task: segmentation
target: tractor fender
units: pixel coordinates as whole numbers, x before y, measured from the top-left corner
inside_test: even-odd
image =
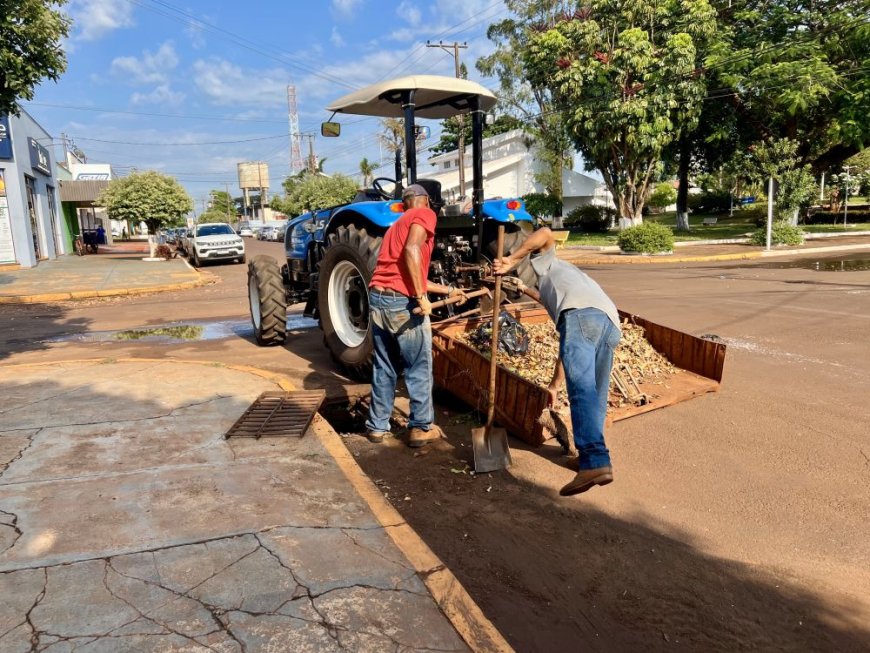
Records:
[[[505,199],[500,199],[484,200],[481,207],[484,217],[501,223],[528,222],[534,223],[535,219],[526,211],[524,201],[518,198],[509,198]]]
[[[317,211],[305,213],[289,221],[285,234],[285,252],[288,259],[305,260],[312,245],[323,240],[323,233],[329,214],[328,210]]]
[[[402,203],[396,199],[387,201],[372,201],[358,202],[335,209],[330,217],[323,235],[324,237],[331,233],[340,226],[350,224],[358,224],[361,217],[365,227],[365,221],[374,226],[377,231],[384,231],[397,221],[404,211]]]

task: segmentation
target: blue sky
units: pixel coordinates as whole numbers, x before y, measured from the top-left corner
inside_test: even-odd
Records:
[[[160,170],[175,175],[198,202],[212,189],[228,185],[236,193],[235,163],[242,160],[267,160],[274,193],[289,170],[289,145],[287,115],[287,84],[296,85],[299,118],[302,132],[318,132],[315,142],[318,157],[327,157],[326,172],[357,173],[360,158],[378,159],[377,120],[346,117],[341,139],[320,139],[319,123],[329,117],[322,107],[342,94],[375,81],[412,73],[453,74],[453,58],[440,50],[424,48],[426,39],[469,42],[461,55],[475,79],[473,61],[493,48],[485,36],[486,26],[508,14],[501,0],[324,0],[235,3],[160,0],[72,0],[64,9],[75,21],[67,45],[68,69],[58,83],[44,83],[24,106],[56,139],[66,132],[93,162],[109,162],[122,174],[132,168]],[[247,141],[208,145],[217,141]],[[380,171],[390,176],[389,164]]]

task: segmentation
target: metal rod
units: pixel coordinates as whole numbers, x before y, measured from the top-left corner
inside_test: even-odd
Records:
[[[472,206],[472,212],[477,225],[478,236],[477,251],[477,259],[479,263],[482,259],[483,251],[483,217],[482,212],[483,190],[483,153],[482,149],[484,113],[480,108],[480,96],[475,96],[471,99],[472,115],[472,171],[473,175]]]
[[[416,171],[416,140],[414,131],[415,123],[415,89],[411,89],[403,92],[403,103],[405,140],[406,160],[406,169],[408,181],[408,185],[416,183],[417,174]]]

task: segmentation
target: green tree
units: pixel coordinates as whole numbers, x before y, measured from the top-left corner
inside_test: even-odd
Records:
[[[658,184],[650,195],[648,202],[649,206],[658,209],[663,210],[668,206],[675,203],[677,198],[677,192],[672,183],[666,181]]]
[[[286,196],[282,198],[274,198],[272,204],[273,208],[280,206],[280,210],[290,216],[297,216],[306,212],[330,207],[345,204],[351,201],[357,192],[358,188],[357,183],[351,178],[344,175],[337,174],[332,176],[322,175],[309,175],[289,185],[285,179]]]
[[[112,180],[96,201],[97,206],[105,207],[110,218],[124,221],[128,220],[135,224],[141,221],[145,222],[151,234],[155,234],[160,227],[178,221],[193,209],[193,202],[182,186],[172,177],[153,171],[133,172],[129,176]]]
[[[758,185],[762,185],[772,177],[776,185],[774,199],[779,220],[788,220],[792,225],[797,225],[799,209],[807,206],[815,194],[815,182],[808,164],[800,165],[798,153],[799,143],[789,139],[771,139],[754,145],[752,152],[750,174]]]
[[[589,7],[561,17],[551,26],[544,26],[532,36],[522,58],[532,87],[547,89],[553,94],[556,110],[578,150],[582,153],[586,162],[601,173],[618,206],[619,216],[628,224],[640,224],[648,189],[666,147],[678,139],[682,130],[694,130],[706,86],[695,66],[697,41],[706,41],[716,29],[715,13],[707,0],[667,0],[651,5],[644,0],[593,0]]]
[[[568,4],[563,0],[504,0],[511,13],[509,17],[489,26],[487,36],[497,47],[493,53],[478,60],[475,65],[483,75],[498,78],[500,103],[503,108],[516,114],[524,125],[529,138],[537,147],[537,155],[542,164],[535,175],[535,181],[543,186],[547,193],[557,198],[561,204],[563,198],[562,173],[564,168],[573,166],[570,140],[564,128],[560,115],[554,110],[552,89],[542,85],[530,84],[523,62],[523,53],[527,51],[536,31],[554,25],[564,13]]]
[[[459,121],[457,117],[450,117],[441,122],[442,129],[439,142],[429,149],[434,155],[458,150],[459,126]],[[483,134],[484,138],[504,133],[516,129],[523,128],[523,123],[515,117],[507,114],[503,114],[495,118],[492,124],[484,126]],[[471,120],[464,120],[464,131],[466,148],[470,147],[472,135]]]
[[[729,35],[706,60],[706,69],[711,81],[707,105],[719,113],[719,119],[702,121],[710,128],[705,137],[711,148],[721,152],[744,149],[752,143],[763,140],[787,138],[798,143],[797,156],[801,164],[810,164],[816,173],[835,169],[870,141],[870,74],[870,25],[867,0],[815,0],[809,3],[798,0],[747,0],[720,11],[720,27]]]
[[[62,6],[66,0],[12,0],[3,3],[0,21],[0,115],[19,113],[18,101],[22,99],[29,100],[33,98],[33,89],[45,78],[56,81],[66,69],[67,63],[61,44],[69,32],[70,21],[66,16],[53,8]]]
[[[552,194],[546,193],[530,193],[522,197],[524,201],[526,210],[535,217],[552,217],[561,215],[563,207],[561,200]]]
[[[236,204],[234,198],[226,191],[216,189],[209,192],[209,208],[207,212],[222,217],[217,221],[226,222],[230,222],[234,220],[236,216]]]
[[[378,169],[374,162],[370,162],[367,158],[363,158],[359,164],[359,170],[362,177],[362,186],[367,187],[371,181],[374,173]]]

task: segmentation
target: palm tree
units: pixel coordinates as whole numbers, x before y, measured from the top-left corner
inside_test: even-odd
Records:
[[[361,174],[363,178],[363,186],[366,187],[368,186],[371,180],[372,176],[376,169],[374,162],[369,162],[367,158],[363,158],[359,164],[359,169]]]

